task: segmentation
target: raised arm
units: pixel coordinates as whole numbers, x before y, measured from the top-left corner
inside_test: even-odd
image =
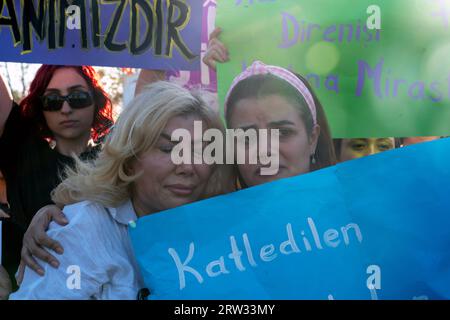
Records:
[[[2,75],[0,73],[0,137],[2,136],[5,124],[8,118],[12,108],[12,96],[8,88],[5,83]]]
[[[151,83],[159,81],[165,80],[165,71],[157,70],[153,70],[141,69],[139,75],[136,85],[135,92],[135,96],[139,94],[145,86]]]
[[[29,268],[25,268],[23,280],[18,291],[9,296],[11,300],[59,299],[88,299],[92,296],[99,296],[103,284],[108,283],[108,270],[102,262],[106,260],[104,250],[98,249],[102,247],[102,239],[98,225],[93,223],[95,219],[90,217],[101,212],[95,211],[90,211],[81,205],[70,210],[66,218],[71,222],[65,226],[62,226],[52,223],[47,233],[48,237],[58,242],[60,246],[66,249],[63,254],[59,256],[59,268],[55,268],[36,257],[36,262],[42,266],[43,276],[39,275]]]

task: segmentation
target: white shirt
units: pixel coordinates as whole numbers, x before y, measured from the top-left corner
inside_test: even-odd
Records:
[[[45,275],[42,277],[27,267],[25,271],[24,278],[19,290],[11,295],[9,299],[110,299],[114,300],[125,299],[136,299],[139,290],[144,287],[133,252],[128,232],[128,222],[136,220],[136,215],[130,200],[116,208],[108,208],[109,212],[102,206],[96,203],[86,201],[64,207],[64,213],[69,221],[68,225],[63,227],[52,222],[47,233],[52,238],[60,242],[64,250],[64,254],[56,256],[61,265],[56,269],[38,259],[39,264],[44,267]]]

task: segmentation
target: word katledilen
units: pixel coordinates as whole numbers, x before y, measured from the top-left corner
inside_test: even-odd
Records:
[[[171,159],[173,163],[177,165],[184,164],[259,164],[270,167],[263,167],[259,170],[261,175],[276,175],[279,169],[279,129],[261,129],[257,130],[252,128],[244,130],[242,129],[227,129],[225,135],[218,129],[211,128],[203,132],[202,121],[194,121],[194,136],[186,129],[180,128],[173,131],[171,135],[171,142],[180,142],[174,146],[171,152]]]
[[[286,223],[287,240],[277,245],[272,243],[262,246],[256,256],[247,232],[242,234],[242,240],[243,250],[241,250],[234,235],[230,235],[229,239],[230,243],[231,251],[227,256],[223,255],[207,264],[203,270],[196,269],[189,264],[194,260],[195,248],[194,242],[189,243],[189,251],[187,256],[183,261],[180,257],[177,251],[173,248],[169,248],[168,252],[174,261],[179,280],[179,289],[182,290],[186,287],[186,275],[194,276],[200,285],[205,281],[205,272],[209,279],[230,273],[230,259],[233,263],[236,271],[242,272],[246,271],[245,263],[252,267],[257,268],[259,262],[267,263],[276,259],[284,255],[299,254],[316,250],[324,250],[323,240],[325,246],[332,249],[338,247],[343,242],[344,246],[349,246],[351,238],[359,244],[364,240],[359,226],[355,223],[350,223],[340,228],[340,232],[336,229],[330,228],[320,235],[313,219],[308,216],[307,221],[310,237],[303,229],[300,233],[303,244],[301,245],[296,240],[291,223]],[[353,234],[352,238],[349,234]],[[246,262],[243,261],[245,257]]]
[[[190,20],[191,11],[189,6],[184,0],[154,0],[152,6],[148,0],[117,0],[107,1],[94,0],[86,2],[85,0],[53,0],[21,1],[20,8],[16,8],[16,0],[0,0],[0,31],[4,32],[1,27],[6,27],[10,29],[15,46],[22,44],[22,54],[30,53],[33,48],[33,37],[41,42],[47,39],[48,49],[56,49],[65,47],[65,37],[67,30],[79,29],[81,40],[81,47],[84,49],[104,47],[112,52],[119,52],[127,49],[134,55],[142,54],[152,47],[156,55],[171,57],[174,44],[179,49],[180,53],[188,59],[192,59],[196,57],[186,45],[180,32]],[[106,30],[102,30],[103,20],[102,10],[111,5],[115,8],[114,13],[108,17],[109,23]],[[128,40],[119,42],[116,38],[121,28],[126,28],[128,33]],[[122,26],[122,18],[129,11],[129,26]],[[4,15],[7,10],[8,16]]]

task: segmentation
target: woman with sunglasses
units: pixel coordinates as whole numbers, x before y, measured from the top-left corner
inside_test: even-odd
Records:
[[[35,213],[44,206],[52,203],[50,195],[51,190],[58,185],[61,179],[60,175],[67,165],[74,166],[73,154],[77,155],[83,160],[90,160],[96,157],[101,146],[95,144],[107,133],[112,123],[112,108],[110,100],[96,78],[96,73],[92,67],[82,66],[63,66],[43,65],[38,71],[30,86],[28,94],[19,105],[13,102],[8,90],[0,76],[0,149],[2,153],[0,160],[0,169],[3,173],[7,188],[7,199],[10,206],[11,217],[3,225],[3,263],[11,274],[15,272],[20,261],[20,253],[23,235]]]

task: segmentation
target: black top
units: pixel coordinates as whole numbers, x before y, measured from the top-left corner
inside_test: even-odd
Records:
[[[44,206],[52,203],[50,195],[51,191],[58,185],[61,180],[60,176],[66,165],[73,166],[75,162],[73,158],[61,154],[51,147],[47,140],[41,136],[35,123],[22,115],[19,107],[15,102],[5,125],[3,134],[0,139],[0,168],[6,181],[7,191],[7,198],[11,208],[11,219],[4,221],[2,236],[2,253],[5,266],[12,264],[17,266],[20,259],[20,253],[23,235],[36,212]],[[99,145],[83,153],[80,158],[84,160],[95,159],[100,149]]]

